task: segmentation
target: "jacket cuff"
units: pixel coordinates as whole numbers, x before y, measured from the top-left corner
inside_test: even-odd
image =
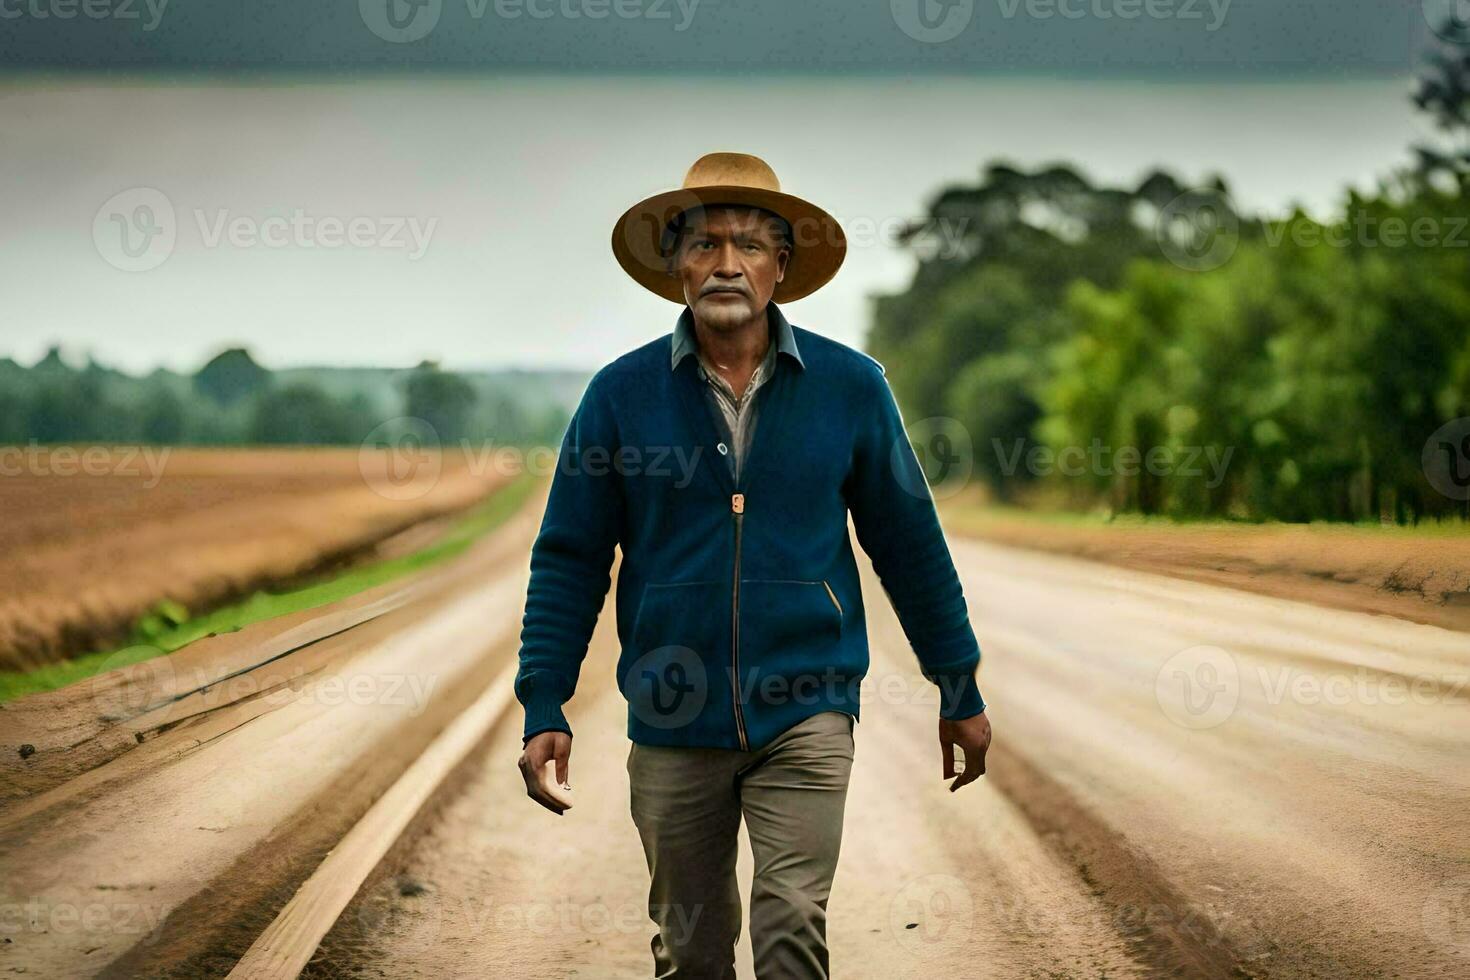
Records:
[[[985,710],[986,705],[978,689],[973,668],[962,671],[944,672],[930,675],[930,679],[938,686],[940,694],[940,716],[947,720],[959,720],[977,715]]]
[[[537,699],[525,705],[525,720],[523,738],[523,745],[536,735],[548,731],[561,731],[571,735],[571,729],[564,715],[561,704],[551,699]]]

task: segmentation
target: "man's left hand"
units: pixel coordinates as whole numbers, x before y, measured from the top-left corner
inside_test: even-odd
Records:
[[[943,776],[947,779],[954,779],[949,788],[952,793],[985,773],[985,756],[991,741],[991,727],[987,714],[983,711],[973,716],[958,720],[939,719],[939,738],[943,760]],[[954,752],[955,745],[962,750],[964,759],[962,771],[956,774]]]

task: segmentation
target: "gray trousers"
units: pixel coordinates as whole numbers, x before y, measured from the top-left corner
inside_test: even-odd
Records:
[[[757,751],[632,746],[628,760],[632,814],[643,844],[650,873],[649,914],[658,928],[651,942],[656,977],[713,980],[734,978],[734,947],[741,929],[741,904],[736,878],[737,836],[742,816],[746,823],[754,861],[750,924],[755,971],[760,979],[829,977],[825,913],[839,853],[845,800],[853,755],[852,717],[842,712],[821,712],[797,724]]]

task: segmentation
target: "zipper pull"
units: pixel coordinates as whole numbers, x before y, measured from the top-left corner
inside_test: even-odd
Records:
[[[731,498],[731,509],[734,514],[743,514],[745,503],[745,495],[741,493],[734,493]]]

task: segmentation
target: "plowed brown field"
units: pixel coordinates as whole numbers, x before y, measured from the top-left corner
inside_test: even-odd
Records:
[[[22,450],[0,476],[0,635],[0,668],[26,668],[119,641],[135,620],[166,597],[194,610],[294,577],[369,548],[411,525],[471,505],[508,478],[491,467],[472,467],[459,453],[418,460],[417,470],[389,457],[389,450],[361,454],[355,449],[196,449],[91,447],[93,465],[85,465],[84,450]]]

